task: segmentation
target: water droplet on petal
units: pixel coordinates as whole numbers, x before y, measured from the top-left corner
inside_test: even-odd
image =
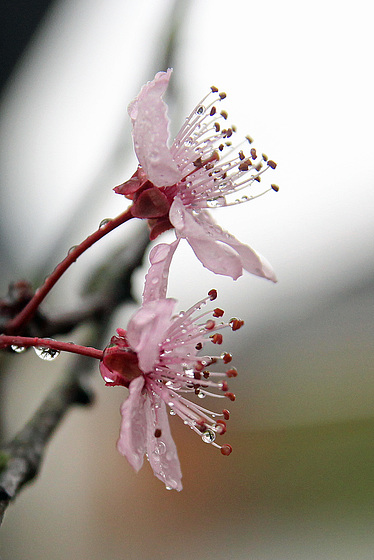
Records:
[[[68,251],[68,254],[72,253],[77,247],[77,245],[73,245]]]
[[[46,361],[52,361],[57,358],[60,353],[60,351],[58,350],[45,347],[34,347],[34,350],[38,357]]]
[[[156,445],[153,453],[156,455],[163,455],[166,451],[166,445],[163,441],[159,441],[157,445]]]
[[[11,345],[11,349],[16,353],[21,353],[25,351],[26,349],[26,347],[22,346],[15,345]]]

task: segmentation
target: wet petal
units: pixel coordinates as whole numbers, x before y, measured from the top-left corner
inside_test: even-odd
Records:
[[[274,282],[277,281],[273,268],[265,258],[249,246],[242,243],[229,233],[220,228],[212,218],[209,213],[204,211],[200,213],[197,219],[202,226],[207,232],[212,231],[212,235],[215,235],[216,240],[226,244],[238,253],[243,267],[246,271],[255,275],[266,278]]]
[[[182,487],[181,479],[182,475],[176,447],[170,431],[169,421],[165,403],[157,395],[153,395],[152,398],[147,398],[145,406],[145,411],[147,422],[147,450],[149,461],[154,473],[167,487],[180,491]],[[162,431],[160,437],[155,438],[155,429]]]
[[[169,244],[162,243],[155,246],[150,253],[149,258],[151,265],[145,277],[145,284],[143,294],[143,304],[153,300],[165,298],[167,289],[170,264],[175,251],[179,243],[179,240]]]
[[[120,453],[125,456],[133,468],[137,471],[141,468],[143,464],[144,454],[146,450],[146,418],[144,408],[145,399],[142,393],[144,382],[144,377],[138,377],[130,383],[129,390],[129,395],[120,408],[122,419],[119,439],[117,443],[117,448]]]
[[[216,273],[230,276],[235,280],[242,275],[243,268],[253,274],[276,281],[275,275],[271,266],[268,261],[250,247],[242,243],[229,233],[220,228],[207,212],[202,211],[194,216],[185,208],[181,200],[176,196],[171,207],[169,217],[176,230],[177,235],[186,239],[203,265],[210,270]]]
[[[169,217],[175,228],[178,237],[185,238],[191,246],[197,257],[205,267],[217,274],[230,276],[235,280],[242,275],[242,266],[241,261],[237,253],[228,247],[218,242],[214,234],[211,230],[207,231],[203,224],[199,223],[195,218],[183,205],[179,198],[175,198],[170,210]]]
[[[160,349],[159,345],[163,339],[166,331],[170,324],[170,318],[176,302],[174,299],[160,299],[155,301],[151,301],[143,305],[133,316],[128,324],[127,339],[133,350],[137,352],[140,369],[145,373],[150,372],[155,362],[159,355]]]
[[[169,130],[169,122],[167,114],[167,106],[162,97],[166,90],[170,79],[172,70],[168,68],[167,72],[158,72],[154,79],[143,86],[138,96],[129,106],[128,111],[132,120],[133,130],[134,148],[140,164],[148,178],[156,186],[171,186],[181,179],[182,175],[173,159],[168,146]]]

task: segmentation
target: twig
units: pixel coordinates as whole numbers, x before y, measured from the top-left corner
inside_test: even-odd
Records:
[[[3,518],[4,513],[11,500],[15,498],[24,485],[36,477],[40,469],[46,447],[54,432],[70,408],[75,405],[89,405],[93,399],[92,393],[88,386],[88,378],[90,373],[87,367],[87,357],[78,356],[69,373],[51,391],[33,416],[19,433],[6,445],[0,449],[0,525]],[[94,278],[95,292],[105,298],[106,306],[99,318],[91,319],[92,333],[89,343],[100,348],[107,343],[107,326],[114,311],[121,305],[132,300],[131,293],[131,278],[134,271],[141,263],[147,246],[149,242],[149,232],[145,226],[125,249],[115,255],[110,255],[105,267],[101,267],[100,274],[91,274],[91,279]]]

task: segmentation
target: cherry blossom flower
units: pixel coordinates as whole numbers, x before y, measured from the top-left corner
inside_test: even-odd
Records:
[[[117,445],[119,452],[125,456],[136,471],[142,467],[145,453],[156,476],[170,489],[182,490],[180,465],[175,444],[170,431],[167,406],[170,410],[170,415],[178,415],[184,423],[200,436],[202,440],[221,450],[222,455],[229,455],[233,448],[228,444],[219,445],[215,439],[226,432],[226,421],[229,417],[229,411],[224,408],[219,412],[212,411],[193,401],[209,396],[221,399],[235,400],[234,394],[229,392],[226,377],[236,377],[237,369],[231,368],[225,372],[209,371],[210,367],[220,362],[226,366],[233,357],[226,351],[217,356],[200,354],[207,341],[218,345],[222,344],[222,329],[229,326],[237,331],[244,323],[236,318],[224,323],[221,319],[223,311],[217,307],[211,311],[201,311],[208,301],[216,299],[217,293],[212,289],[207,297],[198,302],[185,312],[174,315],[175,299],[160,299],[146,301],[129,322],[127,331],[119,329],[104,353],[100,366],[101,375],[108,386],[122,385],[129,388],[129,395],[121,407],[122,421]]]
[[[132,214],[136,217],[148,219],[151,230],[151,240],[167,229],[174,228],[178,241],[183,238],[187,240],[198,258],[204,266],[215,273],[230,276],[235,280],[242,275],[244,269],[253,274],[276,281],[273,269],[266,259],[217,225],[209,214],[208,209],[242,203],[265,193],[238,196],[240,192],[259,183],[264,172],[275,168],[276,164],[265,155],[258,156],[255,148],[249,146],[253,141],[248,135],[244,142],[248,147],[232,146],[232,138],[236,131],[235,126],[226,126],[227,112],[217,107],[227,95],[213,86],[210,92],[194,109],[186,120],[171,146],[168,146],[169,134],[169,123],[166,105],[162,98],[168,86],[172,70],[158,72],[153,80],[144,85],[136,99],[129,105],[129,114],[132,119],[134,147],[140,165],[130,180],[115,188],[116,192],[124,195],[133,201]],[[277,191],[278,187],[273,184],[265,192],[272,189]]]

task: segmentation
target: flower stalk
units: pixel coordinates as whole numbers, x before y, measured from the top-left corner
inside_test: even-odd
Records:
[[[57,352],[64,351],[101,360],[103,357],[103,351],[95,348],[78,345],[71,342],[64,342],[46,338],[32,337],[28,337],[12,335],[0,335],[0,348],[13,347],[17,349],[25,349],[31,347],[42,349],[53,350]]]
[[[7,325],[5,331],[9,334],[17,333],[33,316],[39,306],[60,278],[75,261],[88,249],[95,243],[119,226],[133,218],[131,207],[115,218],[106,222],[97,230],[90,235],[81,243],[70,250],[67,255],[56,267],[53,271],[46,279],[43,285],[38,288],[32,298],[19,314],[16,315]]]

